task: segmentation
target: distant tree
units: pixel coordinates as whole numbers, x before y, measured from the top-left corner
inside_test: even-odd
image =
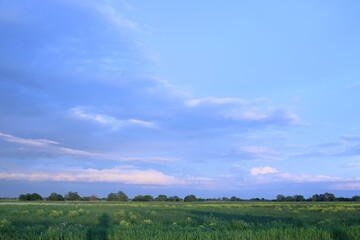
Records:
[[[128,196],[124,193],[124,192],[120,191],[115,195],[117,196],[117,200],[120,201],[124,201],[124,202],[129,200]]]
[[[42,196],[40,194],[36,193],[32,193],[31,195],[30,193],[30,200],[32,201],[36,201],[43,200]]]
[[[240,198],[236,197],[237,196],[232,196],[230,199],[230,201],[240,201]]]
[[[325,201],[335,201],[336,199],[335,195],[331,193],[326,192],[324,195]]]
[[[300,195],[294,195],[293,197],[295,201],[299,202],[300,201],[305,201],[305,200],[304,196]]]
[[[69,201],[77,201],[81,200],[81,199],[80,195],[76,192],[70,192],[72,191],[68,192],[65,196],[65,199]]]
[[[89,198],[90,201],[94,201],[99,200],[99,199],[96,194],[92,194]]]
[[[165,195],[159,194],[161,195],[159,195],[154,199],[157,201],[168,201],[168,197]]]
[[[285,199],[286,202],[291,202],[295,201],[295,198],[292,196],[286,196]]]
[[[278,194],[276,197],[276,201],[282,202],[285,201],[285,196],[281,194]]]
[[[195,202],[197,200],[196,196],[191,194],[192,195],[188,195],[184,198],[184,202]]]
[[[38,201],[43,199],[41,195],[37,193],[31,193],[33,194],[27,193],[29,194],[24,195],[26,194],[22,194],[19,196],[19,200],[22,201]]]
[[[227,197],[222,197],[221,201],[228,201],[231,200]]]
[[[107,201],[117,201],[117,197],[116,193],[109,193],[107,197]]]
[[[59,194],[58,194],[55,192],[51,193],[47,198],[47,200],[52,201],[63,201],[65,200],[63,196]]]
[[[261,199],[259,198],[251,198],[250,201],[261,201]]]
[[[352,197],[351,200],[354,201],[360,201],[360,196],[356,195]]]
[[[152,196],[150,195],[139,195],[135,196],[132,200],[133,201],[141,201],[145,202],[152,201],[154,200]]]
[[[182,201],[183,199],[177,196],[171,196],[169,197],[168,197],[167,201],[178,202]]]
[[[320,201],[320,195],[318,194],[314,194],[311,198],[312,201]]]
[[[26,195],[25,194],[21,194],[19,197],[19,200],[22,201],[27,201],[28,200]]]
[[[352,198],[339,197],[338,196],[337,201],[352,201]]]

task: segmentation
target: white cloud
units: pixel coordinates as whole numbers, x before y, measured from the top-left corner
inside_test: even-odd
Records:
[[[229,98],[231,97],[225,98],[207,97],[206,98],[190,99],[185,102],[186,106],[191,107],[196,107],[200,105],[206,105],[204,104],[215,105],[234,104],[245,104],[248,102],[240,98]]]
[[[335,177],[323,175],[311,175],[301,174],[281,173],[277,174],[277,175],[280,179],[292,182],[301,183],[321,182],[327,182],[342,181],[344,180],[338,177]]]
[[[21,144],[36,146],[46,146],[59,144],[59,143],[54,141],[43,139],[29,139],[16,137],[12,135],[6,134],[0,132],[0,138],[1,138],[6,141],[9,142]]]
[[[121,120],[107,115],[101,114],[97,114],[89,113],[80,108],[74,108],[72,109],[71,110],[72,114],[77,118],[81,119],[88,120],[95,122],[101,125],[105,125],[110,126],[113,130],[117,130],[120,128],[133,125],[145,128],[155,128],[155,124],[152,122],[136,119]]]
[[[334,189],[339,190],[358,190],[356,191],[360,190],[360,179],[357,179],[357,181],[353,181],[338,183],[334,185],[333,186]]]
[[[241,121],[255,122],[272,123],[284,124],[284,123],[292,125],[296,125],[299,124],[299,117],[295,114],[289,111],[285,110],[245,110],[235,109],[231,109],[225,112],[224,113],[224,117],[229,119]]]
[[[54,181],[77,182],[107,182],[131,184],[150,185],[178,185],[184,182],[172,176],[166,175],[161,172],[149,169],[150,170],[138,170],[114,168],[112,169],[104,169],[100,170],[96,169],[80,169],[70,170],[55,172],[41,172],[25,173],[21,173],[11,172],[13,173],[4,172],[0,173],[0,179],[7,180],[16,180],[39,181]]]
[[[154,128],[155,126],[156,125],[152,122],[150,122],[142,120],[135,119],[131,119],[129,120],[128,121],[128,122],[134,125],[135,125],[147,128]]]
[[[28,152],[40,151],[43,157],[45,152],[51,155],[68,155],[106,160],[122,161],[133,162],[160,163],[174,161],[175,159],[167,157],[151,156],[142,157],[136,156],[124,156],[120,154],[116,153],[106,153],[92,152],[71,148],[58,146],[61,144],[54,141],[42,139],[30,139],[20,138],[12,135],[6,134],[0,132],[0,138],[8,142],[9,142],[26,146],[30,144],[31,148],[23,148],[22,151],[30,151]]]
[[[250,170],[251,175],[256,176],[256,175],[273,174],[278,173],[278,170],[274,168],[267,166],[265,167],[255,167],[251,169]]]
[[[137,23],[122,16],[112,7],[108,5],[99,5],[98,8],[100,11],[102,13],[109,18],[109,20],[113,22],[114,24],[119,26],[120,29],[127,29],[135,31],[138,31],[139,29],[138,25]]]

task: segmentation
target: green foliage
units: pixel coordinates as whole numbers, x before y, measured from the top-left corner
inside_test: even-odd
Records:
[[[19,200],[22,201],[39,201],[43,199],[42,196],[37,193],[31,193],[33,194],[27,193],[29,194],[22,194],[19,196]]]
[[[174,203],[170,202],[139,202],[115,203],[103,201],[95,202],[37,202],[33,203],[19,202],[3,202],[0,206],[0,240],[17,239],[62,239],[66,240],[89,239],[105,239],[109,240],[122,239],[128,240],[139,239],[187,239],[191,240],[196,239],[230,239],[273,240],[277,239],[318,240],[342,239],[351,240],[360,239],[360,202],[325,202],[321,203],[315,202],[199,202]]]
[[[63,196],[54,192],[50,194],[47,199],[49,201],[63,201],[65,200]]]
[[[195,202],[197,199],[195,195],[188,195],[184,198],[184,202]]]
[[[168,197],[165,195],[160,195],[162,194],[158,195],[159,196],[154,199],[157,201],[168,201]]]
[[[80,195],[76,192],[70,192],[72,191],[68,192],[65,196],[65,199],[69,201],[77,201],[81,200],[81,199]]]
[[[107,199],[107,201],[121,201],[125,202],[129,200],[128,196],[124,193],[124,192],[120,191],[117,193],[109,193]]]
[[[131,200],[134,201],[147,202],[152,201],[154,200],[152,196],[150,195],[139,195],[137,196],[136,196]]]

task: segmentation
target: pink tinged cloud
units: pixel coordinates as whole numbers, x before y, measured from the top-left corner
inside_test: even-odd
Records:
[[[179,185],[184,184],[184,182],[172,176],[166,175],[158,171],[152,170],[144,170],[104,169],[100,170],[96,169],[79,169],[77,170],[72,170],[60,172],[53,172],[15,173],[5,173],[7,172],[0,173],[0,179],[7,180],[15,180],[38,181],[53,181],[76,182],[104,182],[123,183],[128,184],[151,185]]]
[[[250,170],[250,174],[254,176],[259,175],[273,174],[278,173],[278,170],[274,168],[267,166],[265,167],[255,167],[251,169]]]

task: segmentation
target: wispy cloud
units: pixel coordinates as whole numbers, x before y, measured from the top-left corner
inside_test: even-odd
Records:
[[[186,100],[185,104],[189,107],[196,107],[202,105],[216,105],[235,104],[240,104],[240,105],[249,103],[245,100],[240,98],[229,98],[231,97],[225,98],[207,97],[203,98],[193,99]]]
[[[323,175],[316,175],[298,174],[284,173],[280,173],[276,175],[282,180],[298,183],[306,183],[325,182],[331,182],[344,181],[342,178],[338,177],[329,176]]]
[[[265,167],[255,167],[251,169],[250,170],[250,174],[254,176],[258,175],[273,174],[278,173],[278,170],[277,169],[272,167],[267,166]]]
[[[135,162],[152,163],[157,163],[172,162],[177,160],[169,157],[149,156],[125,156],[121,154],[117,153],[108,153],[92,152],[71,148],[61,146],[61,143],[49,140],[43,139],[31,139],[21,138],[8,134],[0,133],[0,138],[7,142],[19,145],[30,146],[30,148],[22,148],[21,151],[25,151],[33,153],[35,151],[39,151],[39,154],[42,158],[46,154],[53,157],[56,156],[68,155],[72,156],[83,157],[91,159],[107,160],[118,161]],[[13,158],[17,158],[14,155]]]
[[[267,124],[282,125],[300,125],[299,117],[295,114],[287,110],[251,110],[247,110],[231,109],[224,112],[224,116],[229,119],[234,120],[248,122],[254,122]]]
[[[360,142],[360,136],[358,135],[343,135],[342,138],[343,139],[350,142]]]
[[[96,114],[87,112],[80,108],[79,107],[71,109],[71,111],[75,117],[80,119],[92,121],[101,125],[109,126],[110,127],[114,130],[119,130],[120,128],[133,125],[133,126],[137,126],[147,128],[155,128],[155,124],[152,122],[136,119],[132,119],[122,120],[103,114]]]
[[[149,169],[148,170],[119,169],[116,168],[112,169],[76,169],[63,171],[53,172],[36,172],[28,173],[20,172],[22,173],[14,172],[0,172],[0,179],[5,180],[15,180],[38,181],[54,181],[77,182],[107,182],[131,184],[148,185],[176,185],[183,184],[184,182],[172,176],[170,176],[158,171]]]
[[[12,135],[6,134],[0,132],[0,138],[8,142],[22,144],[28,145],[41,147],[44,146],[55,145],[60,143],[53,141],[45,139],[29,139],[16,137]]]
[[[352,191],[356,190],[356,191],[360,190],[360,179],[357,179],[357,181],[349,181],[338,183],[333,185],[332,188],[335,190],[352,190]]]
[[[131,30],[138,31],[139,31],[138,23],[137,23],[134,21],[128,19],[119,14],[114,8],[108,5],[98,5],[98,7],[99,11],[109,18],[111,21],[120,27],[120,29],[126,28]]]

